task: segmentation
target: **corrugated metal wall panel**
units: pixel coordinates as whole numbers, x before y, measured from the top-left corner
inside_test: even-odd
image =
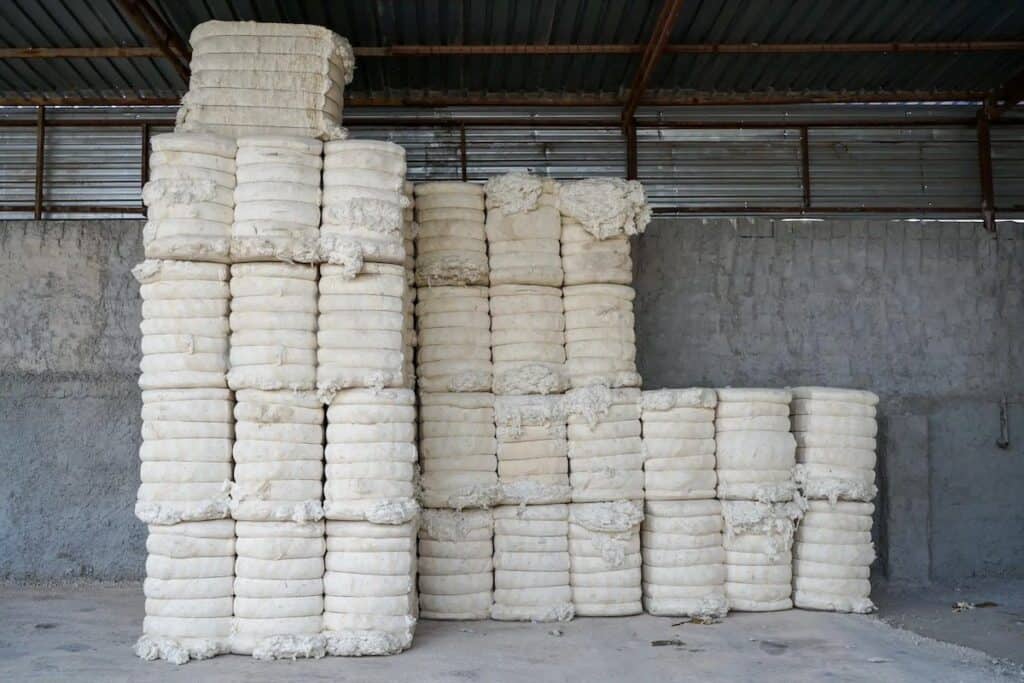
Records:
[[[674,119],[722,122],[726,129],[639,128],[638,133],[638,170],[653,205],[697,210],[713,207],[800,207],[802,199],[799,127],[732,129],[740,119],[761,125],[766,121],[814,121],[830,112],[833,118],[852,119],[878,111],[877,117],[895,118],[894,107],[835,107],[763,111],[759,109],[692,109],[684,116],[672,111]],[[810,128],[809,138],[812,205],[823,207],[969,207],[980,206],[975,131],[971,126],[922,126],[897,129],[876,127]],[[174,109],[141,113],[114,110],[106,113],[127,123],[122,127],[50,127],[47,132],[44,203],[95,207],[138,206],[141,150],[138,116],[167,117]],[[466,128],[466,167],[468,179],[476,181],[514,170],[526,170],[563,179],[591,176],[625,176],[625,141],[619,128],[549,128],[472,126]],[[393,140],[407,149],[410,180],[460,179],[462,170],[459,128],[408,126],[396,128],[351,127],[352,137]],[[34,191],[35,129],[30,127],[0,129],[0,204],[32,205]],[[1024,211],[1024,125],[992,127],[997,208]],[[84,108],[47,111],[47,120],[97,118],[100,113]],[[392,114],[399,119],[445,118],[450,111],[408,111]],[[908,119],[928,120],[940,107],[899,108]],[[0,116],[34,122],[34,109],[0,110]],[[467,115],[523,117],[530,114],[480,110]],[[546,112],[533,114],[550,118],[583,116],[582,112]],[[31,218],[31,210],[1,214],[0,218]],[[947,115],[962,116],[961,108],[950,106]],[[656,120],[657,114],[646,112],[643,121]],[[360,110],[351,120],[374,114]],[[168,130],[153,127],[152,136]]]

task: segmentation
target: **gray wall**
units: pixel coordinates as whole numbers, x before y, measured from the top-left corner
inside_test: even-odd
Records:
[[[635,243],[638,360],[647,388],[690,385],[776,386],[814,384],[868,388],[880,394],[880,524],[882,565],[891,577],[903,580],[944,579],[975,575],[1024,577],[1024,406],[1024,361],[1020,340],[1024,330],[1024,233],[1020,224],[1000,223],[1001,237],[996,241],[976,223],[853,221],[782,221],[767,219],[658,220]],[[1009,397],[1010,448],[998,449],[1001,398]]]
[[[137,387],[140,305],[137,285],[129,271],[141,258],[141,222],[136,221],[0,222],[0,535],[0,577],[47,579],[87,576],[114,579],[143,575],[145,528],[132,514],[138,481],[138,452],[141,401]]]
[[[635,245],[639,363],[647,386],[828,384],[872,388],[882,396],[880,454],[882,547],[890,575],[908,580],[986,575],[1024,576],[1024,409],[1020,403],[1024,374],[1018,340],[1024,329],[1024,251],[1020,227],[1001,223],[1002,237],[996,242],[973,224],[738,220],[656,220]],[[130,268],[141,259],[141,221],[85,222],[0,222],[0,558],[0,578],[53,579],[83,576],[116,579],[142,576],[145,528],[131,514],[138,480],[139,398],[137,387],[139,300]],[[1010,448],[998,449],[999,401],[1005,393],[1010,399]]]

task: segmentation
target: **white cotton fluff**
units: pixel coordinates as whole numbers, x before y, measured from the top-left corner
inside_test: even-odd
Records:
[[[876,408],[878,396],[868,391],[819,387],[797,387],[792,390],[794,399],[791,405],[792,428],[798,444],[796,452],[797,465],[795,472],[796,481],[805,497],[818,500],[827,500],[834,504],[841,500],[870,502],[876,495],[875,471],[876,461],[874,441],[877,433]]]
[[[725,551],[723,547],[721,503],[716,500],[660,500],[645,502],[645,515],[641,536],[643,563],[643,598],[645,611],[660,616],[687,616],[699,619],[716,619],[726,616],[728,605],[725,594]]]
[[[236,186],[235,141],[228,137],[199,133],[176,132],[154,136],[151,140],[150,174],[142,193],[148,220],[143,230],[143,246],[147,258],[200,261],[229,262],[231,228],[234,212],[234,191]]]
[[[421,393],[419,414],[421,486],[420,499],[425,507],[460,509],[492,506],[500,500],[494,416],[494,395],[489,393]]]
[[[715,427],[717,484],[718,498],[725,500],[750,500],[769,503],[792,500],[796,490],[794,475],[796,442],[789,430],[788,408],[792,396],[789,390],[749,388],[723,388],[717,390],[717,400]]]
[[[867,502],[811,500],[800,525],[796,531],[793,549],[793,603],[799,608],[842,612],[869,613],[875,609],[870,597],[870,567],[875,557],[871,533],[874,504]]]
[[[237,183],[234,192],[235,209],[231,235],[231,257],[234,262],[275,260],[314,263],[319,260],[322,152],[323,144],[319,139],[282,136],[251,136],[239,139],[236,160]]]
[[[354,57],[348,41],[323,27],[297,24],[251,22],[207,21],[196,26],[189,37],[192,49],[189,87],[177,116],[175,131],[193,131],[219,134],[234,138],[258,135],[270,135],[325,139],[343,138],[346,132],[340,127],[344,87],[351,81],[354,70]]]
[[[645,499],[650,500],[697,500],[715,497],[717,485],[714,424],[717,396],[713,389],[668,389],[644,391],[641,400],[645,481]]]
[[[324,147],[323,204],[320,234],[320,257],[323,262],[338,266],[351,275],[359,273],[363,263],[384,263],[404,266],[406,260],[404,210],[410,202],[404,194],[405,176],[405,149],[391,142],[368,140],[341,140],[326,143]]]
[[[570,584],[572,588],[574,609],[577,616],[625,616],[642,612],[640,528],[644,515],[642,501],[621,500],[614,502],[575,503],[569,506],[569,526]]]
[[[423,510],[419,532],[418,559],[418,578],[420,614],[421,618],[451,620],[485,619],[490,616],[493,590],[493,513],[489,510],[438,510]]]
[[[487,250],[485,238],[484,190],[482,186],[464,182],[445,181],[439,182],[417,183],[414,188],[416,209],[417,232],[415,242],[417,257],[415,271],[415,282],[418,287],[476,285],[487,286],[489,278]]]
[[[361,656],[395,654],[411,646],[418,613],[416,585],[417,562],[416,557],[417,517],[398,523],[375,523],[371,521],[328,521],[326,527],[327,553],[325,558],[323,627],[327,653],[336,656]]]
[[[570,581],[570,561],[568,549],[569,516],[567,504],[552,505],[513,505],[494,508],[494,603],[491,608],[491,619],[501,620],[545,622],[571,620],[574,614]]]

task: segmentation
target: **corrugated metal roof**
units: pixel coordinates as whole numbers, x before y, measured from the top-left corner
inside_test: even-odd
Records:
[[[358,46],[492,44],[646,44],[662,0],[340,0],[335,2],[194,0],[153,0],[183,41],[197,24],[210,19],[300,22],[326,25]],[[670,42],[686,44],[717,43],[893,42],[1015,40],[1024,35],[1024,3],[987,0],[690,0],[684,3]],[[989,90],[1024,68],[1024,52],[947,52],[916,54],[665,54],[648,86],[652,94],[804,93]],[[620,95],[628,87],[639,63],[640,55],[578,55],[452,56],[361,58],[350,92],[362,95],[454,94],[481,93]],[[120,95],[165,97],[180,94],[186,86],[165,60],[148,58],[74,60],[0,60],[0,90],[8,96],[68,95],[86,97]],[[64,0],[7,0],[0,4],[0,45],[5,47],[140,46],[146,43],[112,0],[68,3]]]

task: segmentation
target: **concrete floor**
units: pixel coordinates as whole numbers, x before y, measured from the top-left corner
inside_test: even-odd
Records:
[[[397,657],[265,663],[233,655],[178,667],[162,662],[141,662],[130,651],[140,629],[143,601],[139,585],[88,585],[74,587],[30,587],[0,586],[0,680],[154,681],[223,679],[253,681],[327,680],[344,681],[502,681],[635,681],[710,680],[800,680],[973,681],[1016,680],[1024,677],[1019,665],[977,650],[941,642],[890,626],[875,617],[797,611],[768,614],[734,614],[717,626],[682,625],[675,619],[644,616],[616,619],[580,619],[563,625],[486,622],[421,622],[413,649]],[[938,607],[920,607],[919,600],[941,601],[945,596],[884,593],[883,605],[892,599],[894,609],[883,608],[882,618],[897,618],[913,628],[917,623],[942,624],[948,641],[956,624],[977,625],[976,619],[1017,619],[1016,629],[1000,648],[1016,642],[1018,647],[1009,653],[1022,657],[1020,613],[1005,617],[992,608],[952,614],[959,619],[940,617]]]

